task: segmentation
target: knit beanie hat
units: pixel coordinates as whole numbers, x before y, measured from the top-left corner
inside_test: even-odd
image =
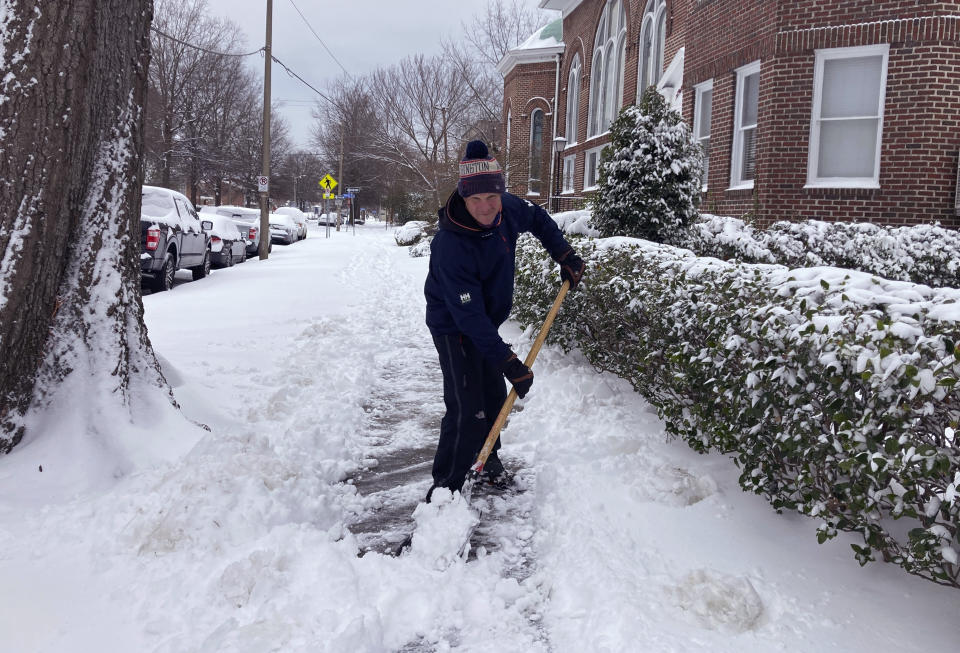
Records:
[[[459,180],[457,188],[459,195],[464,198],[481,193],[505,193],[505,182],[502,170],[496,159],[489,155],[487,145],[478,139],[467,143],[465,154],[459,165]]]

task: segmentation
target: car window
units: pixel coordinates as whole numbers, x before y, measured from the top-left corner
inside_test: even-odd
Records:
[[[158,191],[145,189],[142,194],[142,213],[152,216],[165,216],[176,210],[170,195]]]
[[[199,220],[195,213],[188,208],[188,204],[182,198],[175,197],[175,203],[181,218],[182,224],[185,230],[189,232],[198,233],[202,231]]]

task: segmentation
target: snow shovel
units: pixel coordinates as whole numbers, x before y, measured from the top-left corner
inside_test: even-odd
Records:
[[[471,467],[462,486],[461,495],[465,503],[469,506],[474,485],[482,473],[487,460],[493,448],[517,398],[516,390],[511,388],[497,418],[490,431],[481,449],[475,462]],[[570,286],[569,281],[564,281],[552,306],[548,313],[540,330],[524,362],[527,367],[531,368],[544,342]],[[476,528],[476,524],[467,535],[457,555],[463,555]]]

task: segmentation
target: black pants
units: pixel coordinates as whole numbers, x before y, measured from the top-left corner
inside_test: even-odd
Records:
[[[469,339],[461,335],[434,335],[433,340],[438,352],[443,378],[444,401],[446,413],[442,419],[440,436],[432,471],[434,485],[459,491],[501,409],[507,394],[504,377],[497,368],[484,359]],[[496,452],[500,447],[499,436],[492,451]]]

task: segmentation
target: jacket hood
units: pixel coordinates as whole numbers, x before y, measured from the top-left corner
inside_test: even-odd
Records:
[[[481,226],[468,212],[464,199],[458,192],[454,190],[449,197],[444,207],[438,211],[439,225],[440,229],[452,231],[463,234],[478,237],[482,237],[497,227],[502,222],[502,210],[493,224],[488,227]]]

